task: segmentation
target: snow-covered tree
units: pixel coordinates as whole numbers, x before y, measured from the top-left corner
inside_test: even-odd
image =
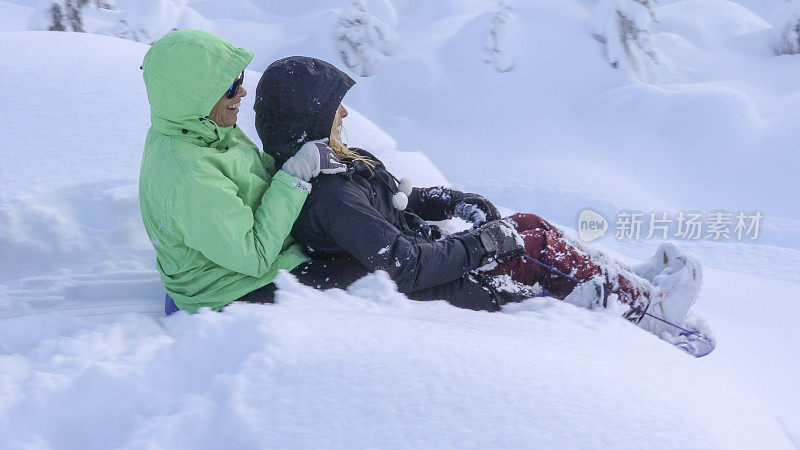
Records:
[[[773,23],[776,34],[776,38],[773,49],[777,55],[800,53],[800,1],[796,0],[789,0],[780,7],[774,14]]]
[[[354,0],[347,5],[339,19],[336,28],[337,47],[344,63],[364,78],[375,74],[378,66],[381,62],[395,52],[397,38],[395,33],[390,26],[375,16],[369,13],[366,0]]]
[[[184,1],[162,0],[118,0],[123,11],[117,21],[112,25],[104,29],[98,30],[99,33],[110,34],[119,37],[149,44],[153,43],[164,35],[179,28],[184,8]]]
[[[140,42],[151,44],[170,31],[182,28],[209,29],[208,21],[204,19],[192,9],[186,6],[187,0],[42,0],[30,20],[29,28],[35,30],[82,32],[111,35]]]
[[[110,10],[114,9],[113,5],[110,1],[104,0],[48,0],[40,3],[40,8],[45,14],[39,14],[49,19],[45,29],[49,31],[62,31],[85,32],[83,17],[86,9]]]
[[[514,68],[516,55],[514,49],[516,35],[515,37],[513,8],[511,4],[504,0],[499,0],[496,11],[492,17],[490,27],[484,40],[484,48],[485,52],[484,61],[491,64],[499,72],[508,72]]]
[[[657,0],[600,0],[593,14],[590,24],[592,36],[603,44],[606,59],[612,67],[617,68],[623,61],[627,61],[632,68],[640,72],[647,72],[647,65],[659,64],[657,52],[652,42],[651,24],[656,20],[653,7]]]

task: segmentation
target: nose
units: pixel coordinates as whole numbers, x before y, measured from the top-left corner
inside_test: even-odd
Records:
[[[340,110],[341,108],[340,115],[343,119],[344,118],[348,116],[348,111],[344,106],[343,104],[340,104]]]
[[[236,96],[237,98],[241,98],[247,95],[247,92],[244,86],[240,86],[237,92]]]

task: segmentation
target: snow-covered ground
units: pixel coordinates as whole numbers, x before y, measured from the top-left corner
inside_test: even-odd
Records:
[[[360,77],[345,101],[352,114],[344,121],[349,143],[371,149],[399,176],[408,176],[418,185],[445,183],[484,194],[509,210],[534,212],[573,229],[578,211],[589,206],[611,219],[620,211],[761,211],[765,217],[758,241],[679,241],[702,260],[705,279],[696,310],[711,324],[719,343],[714,353],[698,361],[613,315],[541,298],[493,314],[455,309],[442,302],[414,303],[395,293],[390,282],[377,273],[347,290],[320,294],[282,276],[276,306],[234,305],[222,313],[162,317],[162,291],[138,210],[138,165],[149,119],[139,64],[148,46],[110,36],[28,31],[31,2],[0,0],[0,122],[6,125],[0,153],[0,447],[71,448],[144,447],[207,448],[236,447],[527,447],[800,448],[800,327],[800,204],[797,194],[800,89],[795,82],[800,56],[773,56],[771,14],[783,1],[662,0],[653,32],[662,65],[658,79],[645,84],[638,73],[609,67],[587,26],[594,0],[515,1],[504,23],[495,1],[369,1],[370,11],[395,40],[369,59],[374,76]],[[182,1],[183,18],[257,52],[244,83],[252,93],[261,70],[275,58],[297,53],[320,57],[343,67],[335,32],[345,1]],[[650,255],[658,240],[617,240],[610,236],[592,244],[629,262]],[[497,26],[499,53],[484,62],[487,32]],[[239,122],[254,139],[250,95]]]

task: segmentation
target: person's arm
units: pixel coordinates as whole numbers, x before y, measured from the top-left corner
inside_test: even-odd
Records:
[[[468,272],[481,266],[486,252],[479,238],[470,234],[459,235],[432,242],[420,242],[408,236],[387,221],[372,207],[365,191],[349,183],[336,184],[335,186],[327,185],[323,188],[317,187],[317,194],[322,195],[314,202],[310,217],[328,238],[335,242],[337,246],[352,255],[371,271],[385,270],[398,286],[399,291],[406,293],[456,280]]]
[[[293,224],[301,210],[310,189],[308,184],[281,170],[276,173],[255,212],[237,196],[238,186],[220,171],[212,166],[196,171],[185,178],[171,203],[172,213],[181,227],[185,245],[200,252],[211,261],[232,271],[254,277],[260,277],[267,273],[281,251],[284,241],[290,233]]]
[[[455,216],[461,218],[477,227],[491,221],[500,219],[500,215],[495,206],[487,199],[477,194],[463,192],[453,189],[440,186],[423,188],[413,187],[406,210],[411,212],[426,220],[436,221],[449,219]]]

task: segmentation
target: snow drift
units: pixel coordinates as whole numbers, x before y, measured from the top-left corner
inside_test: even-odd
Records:
[[[509,307],[497,314],[458,310],[442,302],[408,302],[381,273],[366,278],[346,291],[315,292],[282,275],[277,305],[234,305],[224,312],[162,317],[162,289],[153,266],[153,254],[139,220],[136,184],[148,113],[139,65],[147,45],[106,36],[44,32],[0,32],[0,94],[12,107],[0,110],[7,131],[0,152],[0,447],[163,447],[364,446],[649,447],[785,448],[800,445],[797,373],[800,369],[797,291],[800,286],[796,201],[788,194],[796,161],[787,155],[797,139],[794,76],[800,60],[771,57],[769,26],[741,2],[687,0],[664,3],[653,26],[654,43],[678,80],[663,86],[643,85],[610,68],[585,25],[592,8],[576,1],[513,5],[514,33],[498,33],[499,44],[513,55],[514,69],[502,73],[485,61],[485,40],[498,8],[495,2],[370,2],[370,12],[395,30],[401,45],[348,95],[347,141],[378,154],[394,173],[423,186],[447,181],[428,156],[463,188],[485,194],[497,203],[571,224],[577,210],[590,204],[607,214],[621,207],[683,208],[764,206],[771,225],[757,244],[700,242],[687,245],[704,263],[705,283],[696,309],[708,319],[720,343],[714,354],[697,361],[611,314],[596,313],[544,298]],[[251,93],[262,69],[276,57],[299,53],[337,60],[333,30],[340,13],[316,2],[295,5],[278,19],[266,12],[271,2],[250,1],[223,8],[212,2],[186,2],[224,36],[258,52],[244,83]],[[598,245],[609,253],[646,257],[657,243],[603,240]],[[246,97],[239,122],[253,138],[251,96]],[[1,11],[24,12],[24,7],[0,1]],[[731,177],[754,171],[747,182],[730,183]],[[422,149],[424,153],[398,152],[398,147]],[[693,16],[694,11],[725,12]]]

